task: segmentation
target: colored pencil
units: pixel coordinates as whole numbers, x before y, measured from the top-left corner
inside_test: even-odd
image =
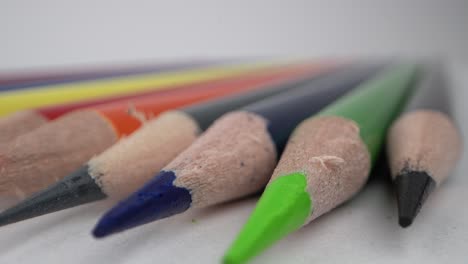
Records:
[[[404,65],[393,68],[364,83],[358,88],[323,110],[316,116],[302,122],[294,131],[272,177],[251,216],[224,258],[224,263],[244,263],[278,240],[346,201],[358,192],[366,182],[371,166],[378,154],[387,128],[400,110],[411,91],[412,84],[415,74],[415,67]]]
[[[116,102],[109,104],[99,105],[91,109],[76,111],[65,115],[29,133],[19,136],[10,143],[6,145],[0,154],[0,195],[10,197],[10,201],[20,200],[39,190],[44,188],[72,172],[94,155],[98,154],[115,143],[118,139],[130,134],[138,128],[145,119],[149,119],[163,111],[196,102],[247,90],[278,80],[282,80],[317,70],[318,65],[302,65],[270,74],[266,73],[243,78],[235,78],[190,85],[190,89],[176,90],[172,93],[159,94],[126,102]]]
[[[355,86],[373,72],[374,68],[358,66],[312,81],[290,92],[270,97],[222,116],[202,135],[195,142],[172,161],[167,166],[140,189],[112,209],[102,217],[93,232],[94,236],[101,237],[183,212],[192,207],[204,207],[241,197],[259,191],[265,184],[276,163],[277,157],[289,134],[296,124]]]
[[[211,67],[189,71],[175,71],[167,73],[141,75],[133,77],[124,77],[84,82],[46,86],[35,89],[23,89],[4,92],[0,93],[0,116],[20,110],[35,108],[48,105],[77,101],[85,99],[100,98],[111,95],[121,95],[144,91],[159,89],[168,89],[174,86],[236,75],[251,70],[265,67],[272,64],[258,63],[257,64],[239,65],[220,67]]]
[[[20,135],[30,131],[48,122],[57,118],[66,113],[79,109],[91,107],[102,104],[120,101],[137,100],[140,98],[144,98],[158,94],[161,95],[164,93],[171,93],[178,89],[177,93],[182,93],[184,89],[191,89],[190,85],[179,85],[177,86],[172,86],[171,89],[157,89],[153,91],[141,92],[134,94],[119,96],[107,97],[100,99],[89,100],[72,103],[42,107],[34,109],[30,109],[16,112],[0,119],[0,144],[3,142],[8,142]],[[238,77],[249,76],[257,73],[262,74],[277,71],[282,71],[284,67],[268,67],[266,68],[261,68],[249,71],[233,77]],[[332,66],[332,62],[321,62],[321,67],[325,67],[327,63]]]
[[[395,185],[398,204],[399,224],[403,227],[410,226],[430,193],[448,177],[460,158],[462,150],[462,143],[461,134],[451,117],[449,93],[442,65],[432,65],[427,67],[419,86],[404,113],[392,126],[389,132],[387,147],[392,179]]]
[[[60,84],[72,82],[84,81],[108,78],[151,73],[167,72],[177,70],[191,69],[202,66],[209,66],[220,65],[222,62],[196,61],[191,62],[176,62],[163,64],[141,65],[130,64],[117,66],[99,67],[95,66],[91,67],[83,68],[53,69],[45,69],[32,71],[8,72],[0,72],[0,91],[4,91],[16,89],[30,88],[36,88],[47,85]]]
[[[292,90],[310,81],[334,72],[324,67],[308,75],[297,79],[266,84],[263,88],[208,101],[168,111],[149,121],[140,129],[128,137],[122,140],[88,162],[76,171],[44,190],[39,192],[0,214],[0,226],[87,203],[108,198],[121,199],[127,196],[148,181],[156,170],[158,171],[192,143],[214,120],[223,114],[259,100],[269,96]]]

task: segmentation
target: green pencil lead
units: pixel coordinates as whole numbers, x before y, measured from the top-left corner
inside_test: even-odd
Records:
[[[305,175],[301,173],[294,173],[289,175],[281,177],[271,182],[265,190],[258,204],[251,217],[224,258],[224,263],[229,264],[243,263],[269,246],[279,239],[292,232],[299,229],[305,222],[307,218],[313,211],[313,205],[310,196],[306,191],[307,184]]]

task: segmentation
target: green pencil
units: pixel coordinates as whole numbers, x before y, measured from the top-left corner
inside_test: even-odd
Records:
[[[294,131],[268,185],[251,216],[224,258],[224,263],[244,263],[281,238],[307,224],[311,221],[349,199],[360,190],[366,181],[372,165],[379,152],[389,125],[401,110],[412,89],[412,84],[417,72],[416,67],[412,65],[402,65],[393,67],[367,82],[323,110],[317,115],[302,122]]]

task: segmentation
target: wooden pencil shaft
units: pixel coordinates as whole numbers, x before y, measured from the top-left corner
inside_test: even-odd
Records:
[[[423,171],[429,174],[437,184],[446,179],[461,156],[462,146],[461,134],[451,119],[444,114],[437,111],[425,110],[420,110],[408,113],[399,118],[391,127],[388,137],[388,149],[393,178],[406,171]]]
[[[35,111],[28,110],[24,110],[12,114],[5,117],[0,117],[0,144],[5,144],[9,142],[15,138],[20,135],[28,132],[48,122],[48,120],[40,114]]]

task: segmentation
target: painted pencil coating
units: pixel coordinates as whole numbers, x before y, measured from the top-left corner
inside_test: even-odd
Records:
[[[152,89],[168,89],[173,86],[235,75],[266,66],[265,64],[253,64],[255,65],[232,66],[220,68],[210,68],[184,72],[173,72],[165,74],[151,74],[135,77],[130,77],[114,78],[110,80],[103,80],[83,82],[76,84],[69,84],[46,86],[39,89],[23,89],[16,91],[11,91],[0,93],[0,105],[3,105],[0,109],[0,115],[4,115],[18,110],[34,108],[48,105],[76,101],[91,98],[101,98],[110,95],[120,95]]]
[[[266,81],[273,81],[277,78],[285,78],[294,75],[306,74],[309,72],[324,70],[328,67],[334,67],[332,62],[324,62],[283,65],[276,65],[255,69],[230,76],[225,76],[221,75],[213,79],[197,82],[172,86],[171,89],[159,89],[134,93],[130,95],[107,97],[98,99],[82,101],[75,103],[71,103],[38,108],[37,111],[50,120],[52,120],[68,112],[79,109],[93,107],[95,106],[127,100],[135,100],[156,95],[165,95],[176,93],[180,96],[192,93],[192,90],[202,89],[196,92],[204,92],[215,89],[220,90],[227,90],[226,86],[238,86],[237,90],[245,86],[246,83],[252,83]],[[204,88],[194,88],[194,87],[209,86]]]
[[[202,104],[195,104],[179,109],[184,112],[195,120],[202,131],[206,130],[218,117],[225,113],[236,110],[247,105],[252,104],[271,96],[282,93],[289,90],[298,89],[312,81],[317,81],[318,79],[327,78],[326,76],[331,75],[346,68],[348,66],[334,66],[325,64],[318,69],[298,78],[295,78],[291,80],[286,80],[269,84],[265,84],[263,89],[256,90],[248,93],[240,94],[238,96],[226,98],[222,98],[218,100],[207,101]]]
[[[411,90],[411,86],[416,73],[414,67],[401,66],[393,68],[362,84],[354,91],[342,97],[315,116],[302,122],[294,131],[278,164],[271,179],[251,216],[222,260],[226,263],[244,263],[278,240],[346,201],[358,192],[366,182],[371,166],[371,161],[376,158],[385,133],[385,129],[400,110]]]
[[[177,70],[193,69],[193,68],[211,65],[211,66],[221,64],[221,62],[216,63],[215,61],[194,61],[192,62],[185,62],[150,65],[123,65],[118,67],[114,66],[108,67],[98,67],[78,68],[65,70],[52,69],[36,71],[30,71],[6,73],[0,73],[0,92],[14,89],[37,88],[42,86],[92,80],[116,77],[119,77],[142,74],[166,72]]]
[[[434,62],[424,65],[421,71],[421,76],[418,81],[417,86],[414,93],[405,107],[404,113],[407,113],[423,109],[437,111],[445,114],[450,117],[453,116],[452,109],[452,89],[450,82],[447,78],[446,70],[443,63],[439,62]]]

